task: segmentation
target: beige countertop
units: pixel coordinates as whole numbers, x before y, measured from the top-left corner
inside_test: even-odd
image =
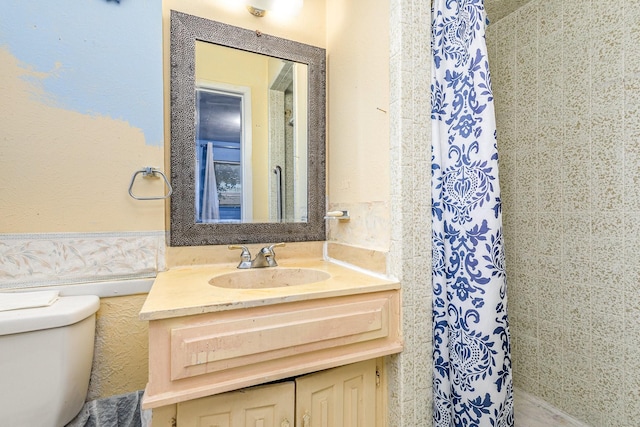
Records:
[[[209,283],[214,277],[233,272],[245,272],[253,270],[237,270],[237,263],[178,267],[159,273],[154,282],[140,313],[140,320],[154,320],[213,312],[253,307],[290,302],[382,291],[401,288],[396,280],[382,278],[320,259],[281,259],[276,269],[293,268],[313,269],[323,271],[331,275],[328,279],[308,284],[257,289],[236,289],[215,287]]]

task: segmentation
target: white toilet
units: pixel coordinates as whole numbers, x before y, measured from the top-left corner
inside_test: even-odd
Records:
[[[75,417],[83,406],[87,393],[92,364],[95,332],[95,315],[100,305],[98,296],[71,296],[58,298],[51,306],[4,311],[0,311],[0,403],[1,425],[16,427],[62,427]]]

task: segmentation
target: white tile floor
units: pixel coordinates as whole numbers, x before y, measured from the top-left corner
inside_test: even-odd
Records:
[[[542,400],[519,389],[515,389],[514,397],[515,399],[515,427],[589,427],[589,426],[572,418],[568,415],[558,410]]]

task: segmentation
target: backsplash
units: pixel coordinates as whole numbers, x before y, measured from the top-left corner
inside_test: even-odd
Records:
[[[329,211],[345,210],[349,211],[350,221],[342,221],[335,219],[331,219],[327,220],[328,240],[341,243],[369,248],[379,249],[387,251],[390,244],[390,230],[389,226],[390,218],[390,207],[388,203],[380,201],[374,202],[344,203],[329,203]]]
[[[155,277],[158,271],[164,270],[164,255],[165,247],[164,231],[151,232],[28,234],[0,234],[0,289],[35,287],[39,286],[124,279]]]

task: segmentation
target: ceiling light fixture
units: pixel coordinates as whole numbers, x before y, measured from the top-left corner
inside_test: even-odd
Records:
[[[267,11],[281,12],[284,14],[288,14],[292,15],[298,12],[302,8],[303,0],[246,0],[246,6],[248,11],[253,15],[257,17],[264,17]]]

